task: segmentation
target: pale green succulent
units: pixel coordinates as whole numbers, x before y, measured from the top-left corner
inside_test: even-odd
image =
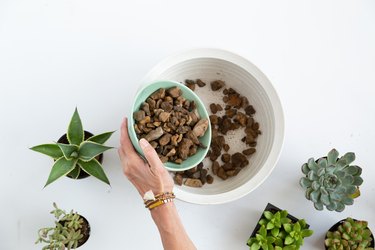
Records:
[[[339,225],[335,231],[328,231],[326,237],[325,241],[325,245],[328,250],[366,250],[375,249],[370,245],[373,240],[371,231],[368,228],[368,223],[365,221],[358,221],[351,218],[347,218]]]
[[[302,171],[306,176],[300,179],[300,184],[305,190],[306,198],[314,203],[314,207],[318,210],[323,210],[325,205],[328,210],[340,212],[343,211],[346,205],[352,205],[354,201],[353,199],[359,196],[359,186],[362,184],[363,180],[360,176],[363,170],[358,166],[350,165],[355,159],[355,154],[350,152],[338,159],[339,154],[336,149],[332,149],[326,157],[321,158],[316,161],[312,157],[307,161],[309,162],[302,165]]]
[[[110,184],[100,162],[95,158],[105,151],[112,148],[103,145],[110,137],[114,131],[100,134],[89,138],[85,140],[83,126],[79,115],[76,108],[71,120],[66,135],[69,144],[59,143],[38,145],[31,148],[30,149],[52,157],[55,161],[47,181],[44,187],[61,177],[67,175],[75,179],[79,176],[81,171],[85,172],[89,175],[91,175],[108,184]]]
[[[35,244],[42,243],[47,244],[41,250],[60,250],[69,249],[67,250],[78,248],[79,242],[84,236],[81,231],[84,221],[82,217],[78,214],[72,211],[69,213],[67,213],[63,210],[59,209],[55,203],[53,203],[54,209],[51,213],[55,216],[56,221],[54,226],[52,227],[43,228],[38,231],[38,238]]]

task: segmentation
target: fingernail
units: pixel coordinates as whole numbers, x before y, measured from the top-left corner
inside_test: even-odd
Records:
[[[148,146],[149,144],[147,140],[143,138],[141,139],[140,139],[139,143],[142,149]]]

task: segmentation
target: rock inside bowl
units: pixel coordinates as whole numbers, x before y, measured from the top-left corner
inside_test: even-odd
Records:
[[[138,153],[143,154],[138,142],[141,137],[145,138],[155,148],[164,164],[167,169],[173,171],[183,171],[194,167],[200,163],[207,154],[211,140],[211,127],[205,106],[197,95],[181,83],[172,81],[157,81],[146,85],[138,91],[132,109],[132,114],[129,119],[129,135],[132,142]]]

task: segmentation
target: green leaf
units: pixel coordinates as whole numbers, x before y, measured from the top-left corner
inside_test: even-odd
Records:
[[[274,217],[273,216],[272,212],[268,211],[265,211],[264,214],[265,218],[268,218],[266,219],[270,220]]]
[[[250,246],[250,250],[259,250],[260,248],[259,244],[258,243],[254,243]]]
[[[346,161],[347,166],[348,165],[354,161],[355,159],[355,154],[353,152],[349,152],[347,153],[343,156]]]
[[[55,163],[53,166],[47,181],[44,187],[45,187],[59,178],[66,175],[71,171],[73,170],[77,162],[77,160],[69,160],[63,157],[60,157]]]
[[[272,222],[268,222],[266,226],[266,229],[269,230],[273,229],[275,226]]]
[[[58,146],[59,145],[53,144],[41,144],[43,145],[38,145],[31,148],[30,149],[37,152],[44,154],[53,158],[53,159],[57,159],[63,156],[63,152],[61,150]]]
[[[70,144],[80,145],[83,142],[84,138],[84,132],[82,124],[77,108],[76,108],[74,113],[72,117],[68,128],[67,137]]]
[[[289,224],[283,224],[284,230],[288,233],[292,231],[292,225],[288,223]]]
[[[308,167],[312,170],[314,171],[317,170],[318,167],[316,162],[315,162],[314,158],[310,158],[308,161]]]
[[[335,210],[335,211],[340,212],[341,212],[345,209],[345,205],[339,202],[338,201],[336,209]]]
[[[314,206],[316,209],[321,211],[322,209],[323,211],[323,203],[319,201],[320,202],[314,202]]]
[[[286,240],[284,241],[286,245],[289,245],[293,243],[294,241],[294,239],[292,237],[288,236],[284,239]]]
[[[110,183],[101,165],[96,159],[92,159],[92,160],[87,162],[80,160],[79,159],[78,163],[83,170],[90,175],[91,175],[104,182],[110,185]]]
[[[306,163],[302,165],[301,169],[304,174],[307,175],[310,170],[307,164],[308,163]]]
[[[330,165],[334,165],[336,162],[339,155],[339,153],[336,149],[332,149],[328,154],[327,156],[328,164]]]
[[[301,226],[299,222],[298,222],[296,223],[295,223],[293,227],[293,231],[297,231],[297,232],[301,230]]]
[[[87,139],[87,141],[90,141],[95,142],[100,144],[104,144],[111,136],[115,131],[110,131],[112,132],[107,132],[97,135],[95,135]]]
[[[337,206],[336,202],[331,202],[327,207],[328,210],[331,211],[335,210]]]
[[[78,146],[70,144],[57,143],[58,147],[60,148],[63,153],[65,158],[68,159],[77,158],[78,156]],[[75,154],[73,153],[76,152]]]
[[[279,228],[273,228],[271,231],[272,236],[277,237],[279,233]]]
[[[296,250],[296,247],[293,245],[289,246],[287,246],[283,247],[283,250]]]
[[[320,158],[318,161],[318,165],[323,168],[326,168],[328,164],[327,159],[325,158]]]
[[[107,150],[112,148],[113,147],[108,147],[94,142],[88,141],[86,141],[82,143],[79,148],[79,159],[86,162],[91,160],[95,157]]]
[[[363,183],[363,179],[361,177],[357,176],[354,177],[353,185],[358,186],[359,186]]]
[[[68,176],[74,179],[77,179],[80,173],[81,169],[79,166],[76,166],[72,171],[68,173]]]
[[[324,205],[328,206],[330,204],[330,200],[329,195],[323,194],[321,194],[321,198],[320,199]]]
[[[311,200],[314,202],[318,202],[320,199],[320,195],[322,194],[318,191],[313,191],[310,195]]]

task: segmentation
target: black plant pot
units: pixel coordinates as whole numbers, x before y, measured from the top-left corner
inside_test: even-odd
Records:
[[[264,213],[266,211],[271,211],[269,212],[275,213],[279,211],[281,211],[283,210],[279,208],[270,203],[269,202],[263,211],[261,217],[259,219],[257,224],[250,237],[255,237],[257,233],[261,226],[260,224],[259,226],[259,221],[264,218],[263,212]],[[296,223],[299,219],[293,216],[288,213],[287,218],[288,218],[294,223]],[[306,225],[308,229],[310,227],[307,223]]]
[[[90,236],[90,234],[91,228],[89,223],[87,219],[81,215],[78,214],[81,219],[82,217],[83,221],[82,228],[80,229],[82,234],[83,234],[83,238],[79,240],[78,239],[78,243],[77,248],[81,246],[86,243]],[[61,222],[63,226],[65,223],[64,221],[62,222],[59,221],[60,224]]]
[[[66,134],[64,134],[58,139],[57,143],[69,144],[69,142]],[[90,175],[85,172],[86,171],[81,170],[79,175],[78,175],[77,179],[81,179],[89,177]],[[93,134],[87,131],[84,131],[84,140],[86,140],[91,137],[93,136]],[[94,158],[96,158],[101,164],[103,161],[103,154],[101,154]],[[73,177],[69,174],[66,176],[73,179]]]
[[[342,220],[341,220],[333,225],[328,231],[332,232],[336,231],[341,224],[346,220],[344,219]],[[371,236],[372,240],[370,246],[368,247],[373,248],[374,248],[374,236],[371,230],[367,227],[371,232]],[[326,247],[324,242],[324,246],[326,250],[328,250],[327,245]],[[352,220],[356,221],[358,220],[354,219]],[[327,239],[327,237],[324,238]],[[327,233],[326,234],[327,236]]]

